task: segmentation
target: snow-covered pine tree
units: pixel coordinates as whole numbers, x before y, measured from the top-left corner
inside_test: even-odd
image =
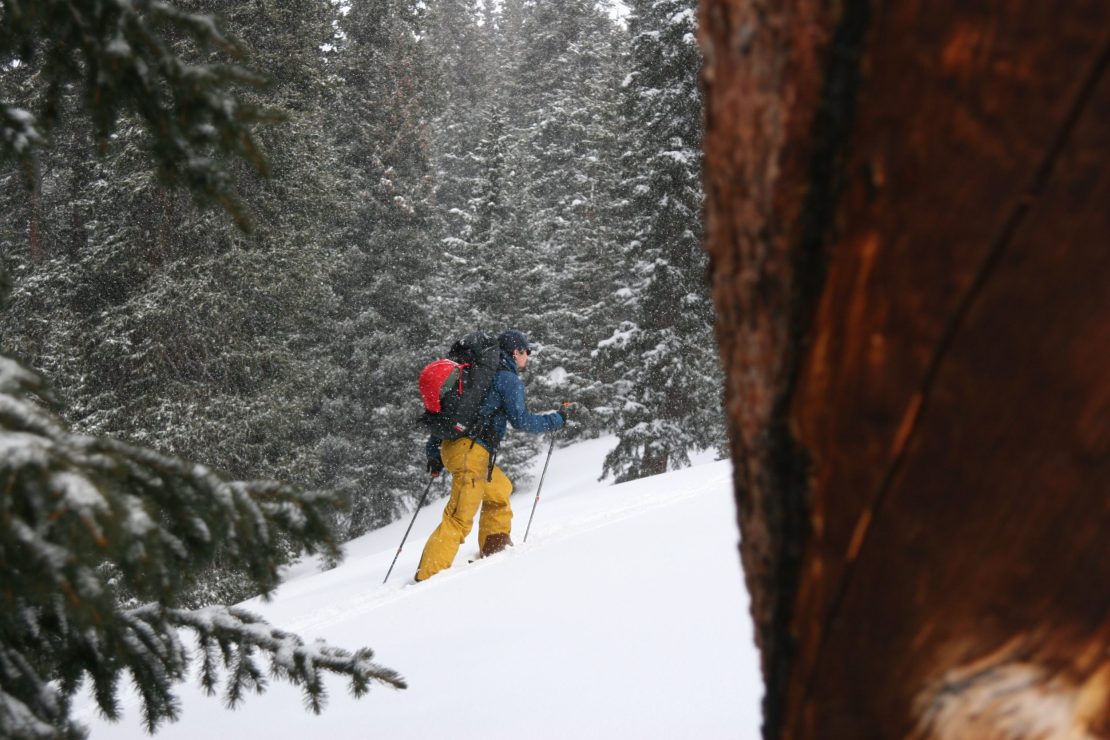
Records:
[[[77,208],[65,201],[75,162],[88,161],[87,212],[97,215],[86,224],[81,249],[69,250],[58,228],[43,230],[46,259],[20,282],[4,325],[12,334],[7,345],[50,374],[72,402],[67,414],[79,431],[120,437],[205,463],[239,477],[273,477],[310,487],[321,486],[323,473],[317,448],[326,433],[319,416],[321,380],[330,362],[321,349],[328,336],[327,319],[337,301],[329,283],[336,254],[328,248],[336,204],[322,119],[327,93],[319,45],[330,35],[331,7],[322,0],[307,0],[275,6],[210,5],[208,9],[229,12],[222,24],[249,41],[253,62],[281,74],[263,99],[240,91],[241,105],[281,111],[286,123],[258,135],[272,153],[275,180],[258,182],[236,167],[227,168],[227,187],[246,198],[259,221],[251,234],[243,234],[217,212],[198,213],[153,178],[143,150],[148,137],[124,111],[99,160],[77,146],[67,148],[65,160],[51,152],[41,160],[46,224],[67,223]],[[214,589],[196,599],[235,601],[250,595],[250,584],[231,570],[210,584]],[[56,138],[69,142],[69,129],[64,120],[55,130]],[[75,109],[80,98],[62,95],[59,101]]]
[[[556,400],[570,398],[581,404],[573,431],[591,435],[600,432],[602,419],[591,411],[605,400],[601,380],[603,369],[591,352],[612,325],[607,298],[622,267],[622,252],[615,247],[619,244],[621,208],[620,147],[625,131],[619,120],[626,34],[611,18],[589,2],[563,9],[574,16],[563,34],[568,43],[561,59],[566,95],[553,109],[558,117],[548,125],[562,129],[563,144],[554,143],[545,151],[556,214],[547,242],[552,252],[551,263],[560,267],[551,273],[550,297],[538,322],[549,334],[544,351],[545,369],[559,368],[561,372],[539,376],[540,386]]]
[[[512,44],[505,28],[503,15],[489,2],[482,7],[482,19],[477,31],[477,51],[484,67],[481,79],[482,87],[472,113],[476,139],[475,148],[469,155],[473,170],[466,211],[469,221],[465,234],[467,251],[461,286],[465,292],[463,309],[467,315],[464,321],[477,325],[489,324],[488,310],[498,299],[489,295],[491,282],[502,267],[501,263],[519,243],[518,224],[508,188],[511,183],[510,170],[513,158],[505,80],[511,74]]]
[[[334,148],[342,155],[335,165],[347,203],[340,220],[337,271],[330,277],[340,301],[332,317],[328,352],[334,366],[322,386],[321,419],[329,431],[320,448],[327,484],[344,492],[352,503],[342,522],[345,536],[352,537],[388,522],[420,493],[418,481],[425,476],[422,431],[416,423],[420,405],[414,390],[419,370],[440,340],[430,325],[442,291],[435,281],[440,256],[430,211],[432,181],[430,175],[428,129],[432,69],[422,15],[405,0],[356,4],[340,22],[344,40],[330,62],[342,93],[335,102],[328,128],[335,132]]]
[[[633,0],[628,20],[632,46],[631,71],[626,81],[628,121],[635,149],[627,156],[637,164],[626,186],[632,215],[630,233],[625,248],[632,267],[632,285],[618,295],[628,315],[597,348],[611,376],[612,410],[619,436],[618,446],[606,457],[605,472],[624,480],[662,472],[670,467],[688,464],[688,450],[720,446],[724,438],[719,362],[712,332],[710,303],[705,279],[706,259],[701,246],[701,213],[700,148],[703,126],[701,99],[697,80],[700,56],[695,38],[695,3],[691,0]]]
[[[502,82],[509,140],[506,190],[512,210],[501,243],[493,242],[489,250],[507,269],[495,275],[499,287],[492,292],[501,302],[491,306],[493,313],[530,331],[543,347],[531,371],[530,396],[539,407],[567,399],[579,400],[587,410],[596,404],[597,371],[589,354],[607,323],[596,312],[605,305],[599,298],[609,292],[619,253],[612,249],[613,206],[616,181],[614,111],[619,93],[621,29],[591,1],[552,4],[510,3],[504,4],[505,60],[498,68],[508,71]],[[596,432],[592,417],[583,413],[576,428]]]
[[[440,0],[429,7],[424,29],[436,72],[429,91],[434,110],[430,125],[431,156],[435,179],[436,209],[444,247],[457,258],[467,260],[475,216],[469,202],[484,168],[476,156],[484,133],[487,81],[491,59],[484,52],[487,47],[483,43],[484,30],[479,23],[481,16],[476,0]]]
[[[184,186],[204,201],[220,205],[245,225],[246,218],[229,175],[228,157],[238,158],[260,172],[269,171],[252,126],[273,117],[266,109],[246,102],[240,93],[242,88],[260,86],[265,78],[240,64],[215,61],[186,62],[171,39],[177,35],[198,51],[237,56],[242,52],[213,16],[191,13],[169,2],[109,2],[87,7],[57,0],[7,6],[0,18],[0,57],[41,70],[43,93],[32,110],[11,100],[0,100],[0,161],[18,161],[33,171],[35,157],[59,119],[61,99],[71,85],[77,86],[98,137],[103,141],[114,131],[121,114],[132,110],[143,128],[158,175],[168,183]]]
[[[112,719],[119,716],[118,689],[122,677],[131,678],[141,698],[144,720],[151,731],[179,714],[173,687],[187,678],[190,658],[180,633],[193,633],[198,640],[202,683],[214,694],[225,672],[224,698],[231,706],[267,684],[258,656],[269,656],[269,673],[302,686],[308,707],[319,712],[325,699],[321,670],[349,676],[353,693],[361,695],[372,681],[402,689],[405,683],[396,673],[373,663],[369,648],[350,652],[320,643],[308,644],[241,609],[215,606],[192,611],[181,606],[181,596],[222,552],[240,563],[259,592],[268,593],[278,584],[278,569],[289,544],[309,552],[336,549],[326,518],[335,501],[328,494],[300,494],[283,484],[229,482],[201,466],[114,441],[71,434],[44,405],[52,396],[40,377],[6,356],[0,356],[0,475],[5,481],[5,494],[0,500],[0,554],[4,578],[0,601],[0,736],[27,738],[81,737],[84,733],[69,715],[69,699],[87,680],[100,710]]]
[[[505,295],[503,276],[516,272],[518,259],[524,240],[524,227],[519,218],[517,180],[511,171],[515,166],[517,144],[511,119],[511,93],[505,89],[506,78],[511,78],[512,52],[515,43],[522,43],[505,25],[505,14],[520,5],[508,2],[496,15],[489,6],[483,12],[481,25],[477,26],[475,51],[481,55],[480,60],[471,58],[468,63],[482,65],[481,88],[472,93],[474,100],[465,114],[474,138],[473,150],[466,152],[467,180],[452,187],[443,182],[438,188],[451,187],[466,194],[466,228],[455,233],[444,232],[444,244],[448,261],[443,266],[450,277],[450,303],[444,307],[451,321],[445,326],[451,335],[474,329],[499,330],[508,319],[506,307],[514,302],[514,296]],[[444,135],[445,120],[436,120],[436,137]],[[436,175],[442,179],[448,176],[447,168],[439,166]],[[513,16],[513,23],[520,19],[518,14]]]
[[[214,692],[221,663],[227,668],[226,698],[233,703],[265,685],[255,654],[270,655],[272,673],[304,686],[308,706],[318,710],[324,698],[320,670],[349,675],[353,692],[362,694],[372,681],[403,687],[397,674],[373,664],[368,649],[352,653],[319,644],[309,646],[237,608],[186,609],[186,596],[222,557],[236,561],[255,591],[267,592],[276,587],[278,568],[291,551],[336,551],[328,516],[336,503],[330,494],[304,494],[278,483],[235,483],[182,459],[107,439],[72,433],[45,407],[51,396],[40,376],[6,356],[0,358],[0,471],[7,482],[0,504],[0,556],[4,569],[0,623],[0,735],[15,737],[73,737],[82,734],[69,716],[69,698],[86,678],[102,711],[116,717],[118,680],[127,674],[137,685],[150,729],[179,712],[172,687],[184,678],[189,659],[178,632],[195,632],[201,648],[201,678]],[[136,109],[162,173],[204,198],[214,198],[237,215],[233,184],[226,180],[226,154],[239,152],[255,165],[262,164],[249,128],[253,108],[228,92],[227,82],[254,78],[238,69],[186,64],[159,32],[187,31],[227,49],[231,43],[209,16],[192,16],[167,3],[109,3],[91,17],[65,3],[44,2],[3,14],[3,51],[31,64],[38,53],[46,62],[29,83],[46,88],[41,119],[8,103],[2,131],[8,156],[31,164],[36,152],[36,121],[53,121],[69,81],[87,74],[84,101],[102,138],[114,130],[127,141],[128,109]],[[94,236],[92,245],[80,245],[83,259],[103,258],[104,274],[133,278],[106,280],[82,292],[80,270],[53,272],[69,290],[67,310],[97,317],[129,296],[143,264]],[[179,356],[193,364],[178,371],[242,382],[242,374],[219,374],[219,368],[186,351]],[[138,254],[171,257],[152,233]],[[31,260],[23,262],[22,277],[31,284],[44,275]],[[158,352],[131,352],[120,355],[140,364]],[[78,342],[94,345],[103,337],[91,331]],[[121,338],[127,342],[146,340],[142,334]],[[102,296],[95,288],[116,287]],[[213,141],[225,134],[235,141]]]
[[[557,402],[570,397],[593,406],[594,371],[589,353],[606,325],[593,311],[604,305],[597,297],[607,292],[620,254],[608,248],[616,170],[607,164],[616,157],[611,126],[619,92],[621,30],[591,2],[547,4],[507,0],[495,12],[488,5],[476,31],[481,75],[466,69],[467,79],[485,86],[460,116],[477,135],[472,149],[467,152],[466,186],[471,194],[464,208],[465,227],[446,237],[445,271],[455,277],[454,297],[444,313],[454,319],[447,335],[476,327],[498,330],[512,325],[528,332],[543,346],[526,376],[530,404],[549,409]],[[543,440],[514,436],[502,452],[501,463],[511,471],[534,453]]]

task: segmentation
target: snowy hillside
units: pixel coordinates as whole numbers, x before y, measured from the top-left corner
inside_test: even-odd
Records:
[[[596,475],[611,440],[598,440],[555,451],[528,543],[520,543],[535,494],[534,484],[513,495],[515,549],[468,565],[477,550],[473,537],[462,547],[454,567],[419,585],[411,583],[423,543],[442,513],[443,483],[432,489],[437,498],[422,510],[388,585],[381,583],[411,516],[350,543],[342,566],[322,574],[309,562],[295,567],[270,603],[246,603],[277,626],[348,648],[370,646],[379,662],[404,674],[410,688],[401,692],[376,687],[360,701],[347,696],[344,682],[334,678],[327,707],[320,717],[304,711],[298,689],[276,682],[264,696],[251,696],[237,711],[225,711],[221,699],[205,697],[194,684],[182,688],[183,719],[158,731],[157,738],[316,738],[451,739],[688,738],[758,738],[761,686],[740,568],[729,462],[707,462],[688,469],[616,486],[596,483]],[[133,698],[121,723],[106,723],[78,701],[77,717],[91,726],[93,738],[146,738]]]

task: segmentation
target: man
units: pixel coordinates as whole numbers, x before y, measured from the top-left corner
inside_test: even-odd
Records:
[[[534,433],[554,431],[565,425],[566,413],[562,410],[540,415],[528,413],[524,398],[524,387],[518,373],[528,365],[532,349],[524,332],[514,329],[503,332],[498,338],[501,364],[479,413],[483,423],[475,436],[446,441],[431,437],[427,446],[429,472],[437,476],[445,467],[452,475],[452,489],[441,522],[426,543],[415,579],[423,581],[452,564],[458,549],[471,530],[474,518],[480,506],[479,547],[483,557],[493,554],[512,544],[510,537],[512,514],[509,497],[513,489],[511,481],[493,462],[508,422],[516,429]]]

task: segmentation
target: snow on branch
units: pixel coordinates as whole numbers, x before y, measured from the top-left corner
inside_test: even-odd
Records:
[[[265,680],[253,657],[257,650],[270,656],[270,675],[303,687],[307,707],[317,714],[323,709],[327,697],[320,671],[349,676],[351,694],[359,698],[368,692],[372,681],[398,689],[406,688],[407,684],[399,674],[372,661],[373,653],[368,647],[352,652],[318,641],[306,645],[297,635],[272,627],[259,617],[243,609],[216,606],[195,610],[165,610],[163,615],[155,606],[136,611],[146,615],[158,615],[175,626],[188,628],[196,632],[204,657],[201,676],[202,686],[214,695],[218,681],[216,656],[222,656],[224,665],[230,672],[225,697],[229,707],[237,706],[248,689],[260,693],[265,689]]]
[[[0,592],[0,737],[80,736],[82,730],[69,718],[69,699],[87,678],[96,702],[107,717],[118,718],[117,689],[121,675],[130,675],[142,700],[144,721],[151,731],[181,711],[173,688],[187,677],[190,659],[177,630],[191,629],[200,639],[203,684],[211,690],[221,661],[228,673],[227,702],[235,706],[248,691],[262,692],[267,681],[254,656],[260,652],[270,655],[269,674],[303,687],[308,708],[319,713],[326,699],[321,672],[346,675],[353,695],[362,696],[374,681],[396,688],[406,688],[400,675],[374,663],[367,647],[351,652],[319,642],[308,644],[240,609],[217,606],[191,611],[178,605],[184,593],[218,557],[234,557],[263,596],[278,585],[278,569],[288,549],[339,554],[327,517],[337,503],[334,493],[303,492],[277,482],[230,482],[201,465],[112,440],[72,435],[39,400],[51,397],[44,380],[11,360],[0,356],[0,558],[4,575]],[[147,602],[145,606],[126,609],[122,598]]]
[[[0,160],[19,160],[30,175],[36,167],[35,152],[47,143],[49,132],[58,121],[59,97],[69,86],[82,88],[87,113],[99,137],[105,141],[116,131],[120,115],[134,113],[154,141],[151,149],[162,181],[185,187],[200,199],[222,206],[243,228],[249,227],[225,159],[241,159],[263,177],[270,172],[253,127],[283,118],[275,111],[250,103],[244,89],[259,88],[267,83],[267,77],[242,65],[243,50],[212,15],[190,13],[172,3],[147,0],[113,0],[101,3],[74,3],[63,0],[40,0],[20,10],[20,4],[6,3],[0,17],[0,35],[17,63],[30,66],[40,77],[46,92],[39,113],[28,112],[7,101],[0,101]],[[224,64],[205,61],[213,49],[231,59]],[[190,55],[175,39],[185,34],[192,39],[194,50]]]

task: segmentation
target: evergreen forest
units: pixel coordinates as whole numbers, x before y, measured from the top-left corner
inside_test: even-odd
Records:
[[[149,724],[175,716],[170,685],[184,660],[166,632],[183,627],[200,633],[213,669],[222,659],[241,690],[259,682],[250,649],[300,656],[279,670],[313,694],[313,665],[350,675],[354,689],[401,680],[362,652],[313,652],[252,628],[249,614],[195,611],[273,589],[278,566],[305,550],[338,554],[341,543],[410,513],[427,480],[416,378],[420,369],[468,330],[520,328],[538,348],[525,378],[531,411],[575,401],[574,422],[558,441],[613,434],[615,444],[598,476],[626,481],[688,464],[689,452],[725,446],[721,382],[702,247],[702,109],[694,0],[629,0],[615,7],[595,0],[426,0],[105,1],[80,11],[61,1],[0,5],[0,294],[0,417],[4,439],[0,468],[7,482],[0,559],[27,591],[8,588],[0,621],[0,727],[80,734],[66,719],[65,700],[80,671],[51,672],[74,656],[129,654],[103,662],[95,692],[109,712],[121,670],[140,676]],[[511,434],[498,460],[517,484],[544,439]],[[126,624],[78,639],[69,627],[115,610]],[[50,629],[75,637],[73,644],[41,645]],[[145,651],[161,655],[163,675],[143,663]],[[52,679],[58,694],[28,689]]]

